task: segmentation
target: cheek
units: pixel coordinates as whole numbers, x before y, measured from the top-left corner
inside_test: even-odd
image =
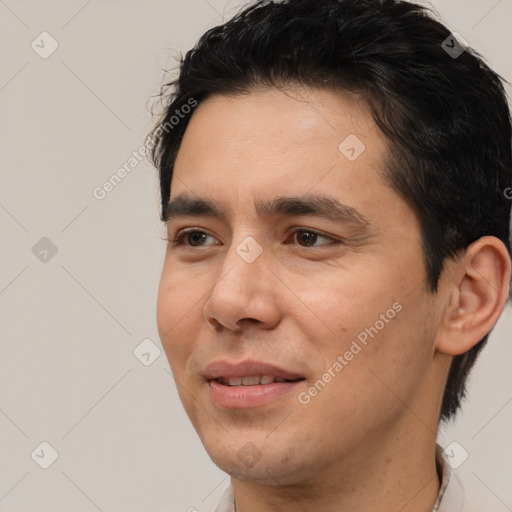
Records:
[[[432,365],[434,340],[433,330],[430,326],[430,312],[424,296],[419,295],[415,297],[406,297],[394,302],[392,308],[373,311],[373,316],[368,317],[366,325],[351,337],[361,349],[358,354],[353,356],[350,369],[353,373],[353,378],[357,383],[360,396],[371,408],[359,406],[365,408],[368,414],[376,418],[374,413],[387,414],[384,410],[401,412],[405,403],[414,404]]]
[[[190,339],[194,339],[196,330],[198,326],[197,316],[200,312],[198,301],[198,297],[191,296],[190,287],[186,287],[180,280],[178,273],[169,271],[164,267],[158,291],[157,306],[157,326],[161,342],[173,371],[178,373],[192,350]]]
[[[389,271],[380,273],[374,268],[367,271],[365,275],[358,273],[340,272],[338,280],[318,279],[314,292],[306,282],[301,286],[296,282],[297,294],[309,308],[304,308],[307,314],[295,316],[301,323],[301,330],[314,345],[320,356],[315,367],[319,377],[342,357],[342,370],[331,369],[337,376],[331,380],[336,383],[328,386],[334,394],[339,386],[346,386],[345,392],[358,388],[361,395],[366,390],[374,397],[376,385],[383,389],[384,384],[378,382],[379,375],[384,382],[399,385],[400,381],[407,387],[407,379],[402,379],[405,370],[424,374],[428,368],[432,349],[432,330],[429,326],[430,311],[425,293],[420,287],[414,288],[413,283],[407,282],[400,274],[392,275]],[[357,398],[346,395],[344,400],[356,404]]]
[[[370,336],[365,329],[375,332],[375,322],[379,332],[385,330],[398,314],[393,307],[396,300],[393,286],[382,276],[374,275],[371,271],[361,272],[350,272],[344,269],[335,269],[328,267],[325,272],[315,274],[315,286],[311,285],[311,280],[300,277],[295,279],[290,286],[302,301],[297,304],[300,310],[294,316],[309,334],[308,338],[327,352],[333,350],[338,353],[349,348],[351,341],[361,334],[361,338]],[[384,315],[383,321],[379,315]]]

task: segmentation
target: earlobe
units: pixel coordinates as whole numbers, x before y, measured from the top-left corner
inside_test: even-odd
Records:
[[[503,310],[508,294],[511,269],[511,259],[505,246],[498,238],[487,236],[479,239],[471,244],[457,260],[451,263],[451,267],[443,284],[448,291],[449,295],[441,323],[436,346],[437,350],[448,355],[458,355],[468,351],[490,332],[498,320]]]

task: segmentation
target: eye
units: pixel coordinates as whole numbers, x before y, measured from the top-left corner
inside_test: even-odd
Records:
[[[334,239],[310,229],[297,229],[292,233],[292,237],[296,238],[300,242],[305,242],[305,246],[299,243],[302,247],[319,247],[313,244],[320,238],[330,241],[327,243],[319,244],[320,245],[328,245],[328,243],[339,243],[338,241]],[[295,235],[299,235],[298,237]]]
[[[192,229],[188,229],[180,231],[172,242],[176,245],[181,245],[193,247],[200,247],[202,246],[201,242],[205,240],[208,237],[212,238],[214,237],[203,231],[191,228]]]

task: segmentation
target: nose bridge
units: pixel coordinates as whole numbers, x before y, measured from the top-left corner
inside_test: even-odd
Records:
[[[225,326],[235,329],[238,321],[244,318],[250,318],[264,321],[264,313],[261,309],[269,301],[254,300],[255,296],[261,293],[268,276],[264,276],[266,270],[266,266],[263,254],[263,246],[250,234],[238,240],[233,239],[233,243],[225,252],[220,275],[213,287],[204,309],[204,315],[206,320],[213,318]]]
[[[257,284],[261,279],[261,274],[265,272],[265,267],[263,255],[264,250],[262,245],[251,235],[242,237],[241,242],[233,239],[233,243],[226,251],[222,268],[222,274],[214,288],[214,292],[218,285],[229,283],[230,287],[235,284],[251,287],[244,292],[246,293],[257,288]]]

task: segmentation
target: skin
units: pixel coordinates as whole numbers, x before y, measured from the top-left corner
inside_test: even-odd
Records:
[[[388,152],[386,139],[376,126],[365,103],[354,94],[291,87],[286,91],[271,89],[255,90],[246,95],[210,97],[195,109],[180,147],[171,186],[171,199],[183,194],[214,200],[229,211],[227,222],[205,216],[172,219],[168,224],[168,237],[172,242],[181,229],[192,227],[207,233],[206,238],[185,237],[184,245],[169,243],[160,282],[157,311],[159,333],[186,412],[212,460],[231,477],[238,511],[333,510],[430,511],[440,490],[435,463],[435,447],[441,398],[452,356],[467,351],[495,324],[503,307],[511,266],[503,244],[493,237],[483,237],[458,258],[448,263],[435,296],[427,289],[419,223],[409,205],[389,187],[382,175]],[[295,392],[264,406],[250,409],[223,409],[212,403],[203,370],[207,364],[217,359],[267,361],[305,376],[297,392],[308,390],[366,328],[372,326],[395,302],[403,307],[308,404],[301,404]],[[307,193],[327,194],[358,210],[369,222],[365,227],[309,216],[264,218],[255,214],[254,201],[284,195],[302,196]],[[355,161],[349,161],[337,148],[349,134],[355,134],[367,147]],[[246,263],[235,250],[248,235],[254,238],[264,251],[253,263]],[[244,448],[262,456],[254,465],[248,464],[237,455]],[[304,234],[292,232],[297,227],[322,233],[309,244]]]

